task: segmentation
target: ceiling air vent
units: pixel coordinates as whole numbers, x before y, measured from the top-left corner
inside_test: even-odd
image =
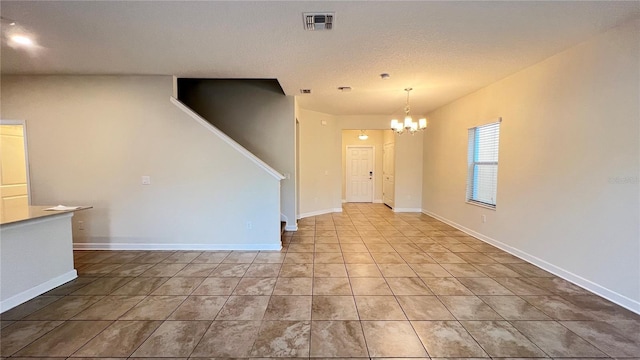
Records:
[[[303,13],[303,17],[305,29],[310,31],[325,30],[331,30],[333,26],[334,13]]]
[[[300,89],[300,93],[305,94],[309,94],[311,93],[311,89]]]

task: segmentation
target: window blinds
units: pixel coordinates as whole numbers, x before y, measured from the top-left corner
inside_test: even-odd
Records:
[[[468,134],[468,167],[467,190],[467,201],[475,202],[492,207],[496,206],[497,181],[498,163],[500,122],[498,122],[476,127],[470,128]]]

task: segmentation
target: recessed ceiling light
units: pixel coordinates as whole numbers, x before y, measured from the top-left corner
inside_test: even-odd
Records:
[[[391,76],[387,73],[383,73],[381,74],[380,75],[381,79],[384,80],[389,78]]]
[[[309,94],[311,93],[311,89],[300,89],[300,93],[305,94]]]
[[[20,35],[14,35],[10,37],[10,40],[15,43],[18,44],[26,46],[31,46],[34,44],[32,39],[26,36]]]
[[[351,87],[347,86],[340,86],[342,87],[338,87],[338,91],[339,90],[342,92],[349,92],[353,89]]]

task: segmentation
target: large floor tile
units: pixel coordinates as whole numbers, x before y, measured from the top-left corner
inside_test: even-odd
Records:
[[[522,298],[555,320],[597,320],[597,317],[589,311],[571,303],[558,296],[522,296]]]
[[[348,278],[314,278],[313,289],[313,295],[352,295],[352,291],[349,280]]]
[[[135,278],[121,287],[112,292],[110,295],[125,295],[130,296],[145,295],[149,295],[164,283],[170,279],[169,277],[157,277],[147,278],[139,277]]]
[[[272,294],[276,283],[277,278],[260,277],[262,278],[252,277],[243,277],[240,281],[234,290],[232,295],[251,295],[255,296],[259,295],[268,296]]]
[[[370,357],[427,357],[428,355],[410,323],[407,321],[363,321],[362,325]]]
[[[353,296],[313,296],[312,301],[312,320],[359,320],[358,314]]]
[[[437,297],[433,296],[398,296],[397,298],[401,306],[409,320],[455,320],[455,318],[447,309]]]
[[[229,296],[190,296],[184,300],[174,312],[170,315],[169,320],[214,320],[221,309],[227,300]]]
[[[623,333],[611,325],[603,322],[595,321],[562,321],[561,323],[569,329],[601,350],[610,356],[623,358],[626,357],[637,357],[640,353],[640,338],[637,333]]]
[[[72,355],[75,357],[126,357],[131,355],[161,323],[161,321],[124,321],[120,320],[113,323],[80,349]]]
[[[309,357],[310,332],[311,326],[310,321],[264,321],[261,326],[258,336],[251,352],[251,357]]]
[[[31,314],[41,309],[50,304],[60,300],[63,296],[57,296],[41,295],[11,309],[0,314],[0,319],[3,321],[18,320],[22,319]]]
[[[27,345],[34,341],[63,323],[62,321],[19,321],[9,325],[0,332],[0,356],[5,357],[9,357]]]
[[[495,357],[546,357],[545,353],[507,322],[505,321],[462,321],[461,323],[490,356]]]
[[[116,320],[121,316],[132,308],[145,298],[145,296],[106,296],[73,317],[74,320]]]
[[[164,320],[188,297],[184,296],[148,296],[134,307],[122,316],[119,318],[122,320]]]
[[[264,320],[311,320],[312,300],[312,296],[271,296],[267,309],[264,315]]]
[[[21,350],[15,355],[29,357],[66,357],[71,355],[86,343],[111,324],[111,321],[68,321],[63,324],[50,331]]]
[[[394,296],[355,296],[356,305],[360,319],[361,320],[405,320],[407,319],[399,304]]]
[[[439,299],[458,320],[502,320],[503,318],[496,312],[479,298],[475,296],[440,296]]]
[[[25,320],[68,320],[82,311],[100,300],[103,296],[66,296],[34,312],[25,318]]]
[[[456,321],[413,321],[412,324],[418,336],[427,350],[430,357],[458,357],[462,358],[483,357],[488,356],[485,352],[465,329],[462,325]]]
[[[356,277],[350,279],[352,290],[355,295],[393,295],[388,285],[384,278],[360,278]]]
[[[211,277],[205,279],[192,293],[192,295],[231,295],[237,286],[240,281],[240,278],[235,278],[215,277]]]
[[[551,320],[548,316],[541,312],[518,296],[479,296],[481,299],[506,320]]]
[[[393,294],[397,296],[402,295],[434,295],[431,291],[426,285],[421,278],[415,277],[409,277],[405,278],[399,277],[401,278],[387,278],[386,281],[393,293]]]
[[[436,278],[430,277],[423,277],[422,280],[429,288],[435,295],[473,295],[473,293],[456,279],[451,277]]]
[[[606,355],[565,327],[554,321],[514,321],[511,324],[547,354],[553,357],[575,357],[579,358],[602,357],[606,357]]]
[[[274,287],[273,295],[312,295],[312,291],[313,279],[308,277],[296,278],[279,277],[276,282],[275,289]]]
[[[339,357],[368,357],[368,352],[365,341],[360,322],[356,321],[313,321],[311,329],[310,352],[310,357],[326,357],[330,358]]]
[[[191,355],[192,357],[215,358],[240,358],[249,357],[260,328],[261,321],[214,321],[209,328]]]
[[[216,318],[218,320],[262,320],[269,302],[270,296],[230,296]]]
[[[186,357],[190,355],[200,340],[211,323],[211,321],[166,321],[159,326],[149,337],[132,355],[132,357]]]

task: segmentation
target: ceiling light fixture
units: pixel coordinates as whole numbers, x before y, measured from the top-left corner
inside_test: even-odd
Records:
[[[380,75],[381,79],[384,80],[388,79],[391,76],[387,73],[383,73],[381,74]]]
[[[404,123],[400,123],[397,119],[391,119],[391,129],[396,133],[400,135],[404,133],[405,131],[413,134],[418,131],[423,131],[427,127],[427,123],[426,118],[421,118],[415,123],[410,115],[409,95],[413,88],[407,88],[403,89],[407,92],[407,97],[406,104],[404,109],[405,113]]]
[[[25,46],[31,46],[34,44],[32,39],[26,36],[22,35],[12,35],[10,38],[11,41],[17,44]]]
[[[361,130],[361,132],[358,137],[358,138],[360,138],[358,139],[363,141],[368,139],[368,136],[365,132],[365,130]]]

